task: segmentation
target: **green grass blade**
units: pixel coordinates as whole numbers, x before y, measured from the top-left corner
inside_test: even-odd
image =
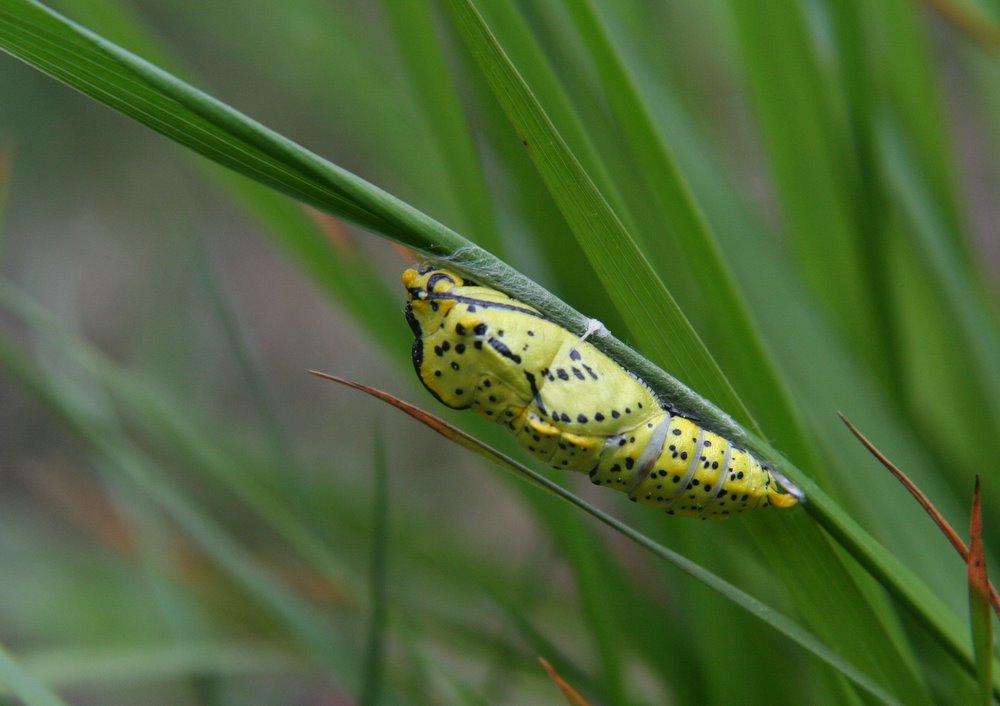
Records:
[[[769,357],[720,247],[669,147],[658,130],[620,51],[615,46],[592,1],[564,3],[574,21],[599,73],[603,92],[611,103],[630,149],[630,155],[653,196],[653,206],[660,216],[655,219],[669,234],[651,233],[643,240],[661,275],[677,268],[676,261],[681,258],[694,279],[707,285],[699,289],[698,298],[709,321],[725,322],[725,334],[716,338],[731,364],[734,383],[755,411],[761,410],[768,413],[754,415],[763,428],[774,430],[779,444],[803,467],[817,466],[816,455],[794,410],[784,384]],[[666,246],[669,238],[676,245]]]
[[[750,415],[638,247],[542,110],[531,91],[506,57],[475,8],[461,0],[447,2],[456,26],[508,116],[556,202],[640,347],[653,353],[653,361],[666,369],[684,371],[688,383],[734,414],[743,424],[751,424]]]
[[[641,260],[640,253],[568,150],[520,77],[471,5],[461,0],[448,3],[460,31],[528,149],[545,180],[577,235],[594,247],[592,263],[608,287],[623,286],[620,302],[642,300],[648,308],[634,307],[622,315],[632,322],[641,322],[650,312],[648,303],[663,290],[648,284],[644,294],[630,290],[630,283],[644,276],[656,277],[646,266],[640,273],[632,266],[624,273],[615,273],[615,267],[632,255]],[[804,588],[796,592],[803,604],[810,607],[812,620],[824,627],[824,636],[837,636],[843,649],[850,649],[859,660],[878,663],[900,694],[907,694],[908,700],[918,699],[925,693],[909,654],[897,654],[902,643],[876,645],[870,641],[857,641],[855,632],[842,629],[845,621],[853,623],[859,632],[879,619],[841,562],[830,555],[826,538],[813,526],[801,524],[793,543],[778,518],[763,518],[750,529],[767,550],[796,563],[794,571],[779,562],[776,568],[785,572],[789,587]],[[817,487],[814,500],[825,507],[806,506],[823,522],[841,522],[839,537],[848,542],[845,546],[869,552],[866,558],[870,565],[876,545]],[[836,597],[840,609],[828,610],[823,589],[833,583],[842,587]],[[692,346],[703,347],[690,326],[682,327]],[[676,310],[673,300],[666,294],[664,309]],[[602,249],[613,241],[618,249],[613,253]],[[951,637],[957,648],[957,630],[953,627]],[[656,329],[654,320],[646,320],[647,329]],[[881,549],[881,559],[890,560],[888,553]],[[805,489],[808,495],[815,486],[809,483]],[[804,590],[807,580],[812,590]],[[784,470],[791,464],[779,463]],[[928,600],[934,596],[925,590]]]
[[[36,5],[17,0],[1,0],[0,5],[0,45],[129,114],[139,118],[166,133],[272,185],[297,194],[304,191],[302,198],[342,217],[354,219],[381,233],[405,242],[426,253],[447,256],[486,283],[498,286],[549,314],[572,330],[582,331],[584,320],[579,314],[449,230],[361,180],[317,158],[217,102]],[[820,509],[816,516],[830,522],[852,551],[862,553],[867,565],[876,567],[879,578],[908,599],[919,620],[933,627],[937,621],[937,634],[958,654],[968,658],[968,647],[958,640],[952,614],[935,614],[936,603],[921,603],[920,590],[906,586],[915,579],[905,571],[899,573],[884,549],[880,555],[868,537],[823,495],[817,493],[811,507]],[[700,417],[709,426],[746,445],[790,473],[794,473],[770,447],[754,439],[720,411],[611,337],[598,337],[596,343],[651,384],[664,398]],[[640,290],[637,301],[648,301],[648,293]],[[153,106],[158,112],[151,114],[143,110]]]
[[[474,275],[477,280],[499,288],[536,307],[571,330],[583,333],[589,320],[515,270],[451,230],[380,189],[330,163],[134,55],[30,0],[0,0],[0,48],[221,164],[417,250],[431,257],[447,258],[457,268]],[[611,335],[593,337],[593,342],[642,377],[667,400],[687,409],[725,435],[741,439],[746,433],[719,409]],[[681,357],[700,368],[706,365],[701,357],[686,355]],[[732,390],[714,377],[715,385]]]
[[[846,660],[788,617],[772,609],[743,591],[693,562],[652,540],[643,534],[600,510],[544,476],[481,442],[475,438],[409,404],[366,386],[323,374],[319,376],[363,391],[395,406],[456,444],[465,448],[499,466],[504,470],[569,503],[658,557],[668,562],[766,623],[842,673],[865,691],[886,703],[897,703],[896,699]]]
[[[298,265],[315,279],[319,286],[349,312],[382,345],[389,349],[405,345],[404,336],[397,327],[386,325],[380,313],[395,305],[397,292],[386,287],[374,268],[355,248],[334,246],[330,238],[302,206],[227,170],[215,168],[209,161],[194,160],[195,164],[230,192],[234,199],[261,223],[272,238],[287,251]],[[179,75],[187,75],[191,72],[163,45],[135,14],[132,7],[117,0],[62,0],[61,4],[121,45],[132,48]]]
[[[850,161],[851,150],[837,101],[811,45],[803,6],[795,0],[769,0],[753,4],[734,0],[729,2],[743,55],[742,66],[748,78],[789,235],[804,276],[830,316],[870,363],[881,358],[881,346],[868,297],[868,283],[863,277],[863,252],[854,234],[855,215],[849,201],[853,166]]]
[[[21,668],[2,645],[0,645],[0,693],[6,691],[22,701],[27,706],[67,706],[66,702],[47,687]]]

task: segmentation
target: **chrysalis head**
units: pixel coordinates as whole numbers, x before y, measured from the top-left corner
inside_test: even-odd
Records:
[[[402,275],[402,282],[407,291],[409,298],[406,310],[406,318],[415,336],[421,337],[424,331],[434,331],[455,303],[452,299],[438,297],[454,288],[464,286],[464,280],[458,275],[450,271],[423,266],[418,269],[406,269]]]

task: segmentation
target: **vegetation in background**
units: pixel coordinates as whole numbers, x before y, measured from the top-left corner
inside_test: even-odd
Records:
[[[964,527],[975,477],[982,476],[983,546],[998,546],[1000,485],[987,442],[1000,426],[996,140],[1000,89],[993,17],[944,2],[937,13],[905,0],[876,3],[716,0],[704,3],[320,2],[129,5],[113,0],[59,0],[52,11],[29,0],[0,0],[0,48],[173,140],[164,140],[9,58],[1,62],[0,140],[18,147],[0,162],[0,268],[0,572],[0,682],[26,703],[86,702],[309,703],[325,697],[361,703],[560,703],[563,683],[592,703],[962,703],[986,693],[982,637],[972,646],[964,566],[922,511],[836,420],[842,410],[922,488],[952,525]],[[503,475],[366,399],[321,384],[303,373],[311,367],[366,381],[442,414],[413,378],[398,275],[407,260],[364,230],[452,262],[580,330],[584,314],[601,319],[617,336],[600,344],[672,401],[776,463],[808,492],[806,508],[710,524],[672,519],[591,490],[584,479],[549,476],[623,521],[631,542],[593,524],[573,507]],[[456,414],[474,435],[508,451],[503,433]],[[686,574],[639,548],[657,546],[694,562]],[[716,593],[687,574],[704,574],[735,591]]]

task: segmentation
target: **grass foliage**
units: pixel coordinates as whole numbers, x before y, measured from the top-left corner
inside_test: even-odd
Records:
[[[994,227],[1000,83],[994,18],[951,3],[768,0],[679,3],[479,0],[174,4],[136,8],[117,0],[0,0],[0,50],[5,98],[0,138],[0,422],[12,431],[0,440],[0,571],[11,578],[0,601],[0,686],[27,705],[143,697],[150,703],[304,703],[342,695],[358,703],[562,703],[538,656],[591,703],[966,703],[986,696],[991,660],[971,642],[964,567],[930,521],[836,419],[840,409],[920,486],[954,526],[966,527],[973,484],[980,475],[987,564],[1000,536],[1000,482],[986,441],[1000,428],[1000,252]],[[672,402],[776,464],[809,494],[805,507],[709,524],[668,518],[553,473],[544,494],[368,400],[304,376],[309,366],[390,388],[508,452],[510,439],[467,415],[446,414],[414,383],[397,277],[406,260],[372,233],[459,268],[538,307],[575,331],[596,316],[615,333],[596,342]],[[41,76],[42,72],[134,121],[126,121]]]

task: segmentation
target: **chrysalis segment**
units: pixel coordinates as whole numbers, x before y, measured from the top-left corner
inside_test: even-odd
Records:
[[[772,473],[751,455],[674,410],[663,407],[643,382],[586,342],[528,306],[496,290],[475,285],[444,269],[405,270],[402,279],[410,297],[405,315],[416,337],[413,348],[414,369],[423,383],[441,402],[455,409],[470,408],[484,418],[504,425],[529,452],[553,467],[588,474],[593,483],[625,491],[633,501],[684,516],[719,519],[769,505],[788,508],[798,502],[794,496],[780,492]]]

